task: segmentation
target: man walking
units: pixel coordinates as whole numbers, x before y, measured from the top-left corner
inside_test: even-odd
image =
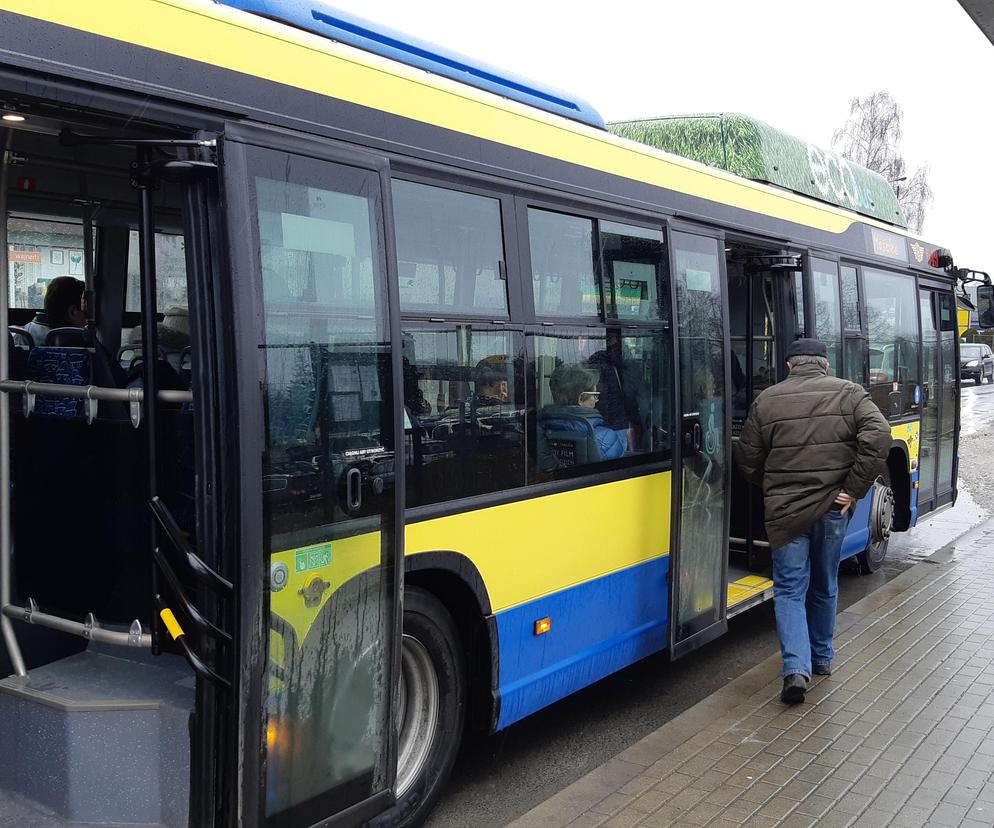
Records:
[[[783,661],[781,700],[786,703],[802,703],[811,674],[829,675],[831,671],[841,548],[853,505],[866,494],[883,469],[891,442],[890,426],[862,386],[828,375],[827,347],[816,339],[799,339],[787,349],[788,378],[760,393],[754,402],[735,448],[735,460],[746,478],[763,488],[767,535],[773,554],[774,605]]]

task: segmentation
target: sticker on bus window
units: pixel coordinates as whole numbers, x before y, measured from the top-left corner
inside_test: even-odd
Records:
[[[296,573],[300,573],[330,565],[332,558],[332,543],[323,543],[296,550],[294,568]]]
[[[687,268],[685,272],[687,288],[692,291],[712,292],[713,288],[712,275],[710,271]]]

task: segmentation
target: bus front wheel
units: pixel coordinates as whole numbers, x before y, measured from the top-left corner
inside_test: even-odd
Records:
[[[398,751],[396,788],[397,804],[387,812],[369,823],[370,828],[413,828],[422,824],[439,797],[452,769],[462,737],[467,695],[464,660],[458,633],[451,615],[442,603],[430,593],[417,587],[407,587],[404,593],[403,636],[397,707]]]
[[[882,565],[886,556],[893,525],[895,506],[894,494],[890,485],[889,473],[885,472],[874,481],[870,518],[870,538],[868,547],[860,554],[859,558],[862,571],[868,574],[877,571]]]

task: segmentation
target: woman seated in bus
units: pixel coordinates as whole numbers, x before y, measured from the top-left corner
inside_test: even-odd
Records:
[[[627,447],[626,442],[617,432],[606,425],[604,419],[596,407],[600,393],[596,390],[599,378],[598,372],[579,365],[565,364],[556,368],[548,380],[555,404],[544,406],[539,416],[540,426],[546,431],[575,432],[594,436],[601,460],[614,459],[623,456]]]

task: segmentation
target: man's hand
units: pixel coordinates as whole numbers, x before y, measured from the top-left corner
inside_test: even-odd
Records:
[[[840,512],[844,514],[848,511],[854,502],[854,497],[841,490],[834,500],[835,505],[841,506]]]

